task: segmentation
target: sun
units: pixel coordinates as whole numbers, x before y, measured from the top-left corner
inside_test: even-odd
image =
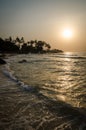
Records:
[[[73,35],[73,33],[71,29],[67,29],[63,30],[63,33],[62,34],[64,38],[71,38]]]

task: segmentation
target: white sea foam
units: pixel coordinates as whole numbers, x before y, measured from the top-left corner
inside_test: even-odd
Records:
[[[32,86],[30,86],[26,84],[14,76],[14,71],[11,70],[9,66],[10,65],[6,65],[3,69],[3,72],[5,75],[6,76],[16,83],[17,85],[21,86],[24,90],[28,90],[29,91],[33,90]]]

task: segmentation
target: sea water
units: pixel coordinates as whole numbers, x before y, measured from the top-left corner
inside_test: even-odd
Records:
[[[20,130],[85,130],[86,128],[86,53],[58,53],[54,54],[26,54],[16,55],[9,57],[6,59],[7,63],[5,66],[1,66],[0,71],[0,93],[1,111],[0,109],[1,116],[1,120],[0,125],[2,129]]]

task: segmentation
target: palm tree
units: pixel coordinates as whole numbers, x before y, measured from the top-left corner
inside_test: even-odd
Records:
[[[50,44],[49,44],[45,42],[44,41],[44,46],[46,51],[49,51],[51,47]]]
[[[47,50],[50,50],[51,47],[50,44],[46,44]]]
[[[17,36],[15,41],[19,48],[21,49],[22,48],[22,44],[23,38],[21,42],[21,39],[18,37]]]
[[[43,41],[40,41],[36,42],[36,49],[38,53],[42,53],[43,51],[44,42]]]
[[[21,38],[21,43],[22,43],[26,42],[24,41],[24,37]]]
[[[10,35],[9,40],[11,43],[12,41],[12,37]]]
[[[19,37],[18,38],[17,36],[15,41],[19,43],[21,43],[21,41]]]

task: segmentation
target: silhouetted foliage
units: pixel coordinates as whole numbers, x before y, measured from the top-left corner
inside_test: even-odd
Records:
[[[0,38],[0,52],[3,53],[18,53],[19,51],[19,47],[12,41],[11,37],[8,39],[6,39],[4,40]]]
[[[51,53],[54,52],[52,53],[62,52],[62,51],[57,49],[51,50],[51,48],[50,44],[49,44],[44,41],[42,41],[32,40],[25,43],[23,36],[22,38],[16,37],[15,41],[14,39],[13,41],[12,37],[8,37],[10,38],[3,40],[4,39],[0,38],[0,52],[3,53],[22,53],[20,54],[24,53],[28,54],[26,53],[47,53],[47,52]]]

